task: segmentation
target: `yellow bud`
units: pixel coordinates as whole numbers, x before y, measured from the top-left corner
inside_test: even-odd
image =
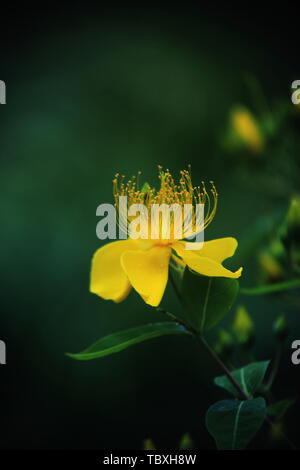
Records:
[[[143,450],[156,450],[156,448],[152,440],[150,439],[145,439],[143,442]]]
[[[239,342],[244,344],[249,342],[249,341],[254,335],[254,324],[245,307],[243,306],[239,306],[236,311],[235,318],[232,325],[232,329],[238,341]]]
[[[233,339],[231,334],[225,330],[224,329],[220,329],[218,333],[218,337],[216,342],[214,346],[214,348],[217,354],[222,354],[227,352],[227,353],[232,349],[233,343]]]
[[[271,438],[275,440],[279,440],[282,438],[283,432],[283,426],[282,422],[274,422],[276,423],[272,423],[270,431]]]
[[[251,150],[256,153],[262,151],[264,146],[264,139],[261,131],[257,122],[255,118],[250,111],[243,107],[238,107],[232,112],[231,117],[231,124],[232,128],[235,133],[247,146]]]
[[[284,273],[283,269],[280,264],[269,252],[265,251],[260,253],[258,260],[261,269],[263,274],[264,279],[268,280],[269,281],[276,281],[283,278],[284,277]]]

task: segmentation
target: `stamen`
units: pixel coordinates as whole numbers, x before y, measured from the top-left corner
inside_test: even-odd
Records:
[[[204,181],[201,182],[201,186],[193,186],[191,174],[191,165],[188,165],[188,170],[184,170],[180,171],[179,183],[176,185],[173,178],[168,168],[164,171],[162,166],[158,165],[158,177],[160,181],[160,186],[159,190],[152,188],[146,182],[140,190],[140,171],[134,176],[125,183],[125,176],[116,173],[113,183],[113,192],[117,213],[119,210],[119,196],[127,196],[128,208],[133,204],[138,204],[143,203],[148,210],[149,220],[151,215],[151,206],[154,204],[179,204],[183,210],[185,204],[192,204],[194,208],[199,204],[204,204],[204,220],[202,230],[206,228],[214,218],[217,208],[218,194],[213,181],[210,181],[210,188],[208,191]],[[196,215],[194,210],[192,218],[189,222],[189,229],[193,230],[196,226]],[[174,213],[171,213],[171,225],[174,225]],[[125,231],[124,223],[120,223],[120,217],[118,217],[118,223],[122,225],[121,229]],[[128,223],[132,222],[129,217]],[[184,220],[183,225],[188,221]]]

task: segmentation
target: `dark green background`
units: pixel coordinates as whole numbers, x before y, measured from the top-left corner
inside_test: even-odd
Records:
[[[187,337],[165,337],[135,346],[117,355],[89,362],[77,362],[66,357],[64,352],[79,352],[103,335],[131,326],[165,319],[162,315],[144,304],[134,292],[119,306],[88,293],[89,274],[91,255],[102,244],[96,237],[96,208],[101,202],[112,202],[112,178],[117,171],[130,176],[141,169],[146,181],[155,183],[158,164],[169,167],[174,174],[191,162],[194,182],[213,179],[220,195],[217,217],[206,233],[206,238],[234,236],[243,242],[256,219],[261,221],[285,210],[290,196],[298,189],[299,118],[290,118],[268,145],[262,157],[254,158],[246,152],[225,153],[220,144],[232,106],[242,103],[256,113],[255,101],[245,79],[249,74],[258,80],[271,107],[279,101],[293,108],[290,99],[292,80],[298,79],[294,52],[296,32],[294,21],[258,17],[234,16],[228,11],[205,12],[199,7],[120,7],[78,7],[74,5],[43,13],[33,10],[9,11],[9,22],[1,36],[2,66],[0,76],[7,84],[7,105],[0,107],[1,191],[1,297],[0,338],[7,343],[7,365],[0,367],[0,444],[2,448],[141,448],[143,439],[151,437],[159,448],[176,448],[180,435],[189,430],[200,449],[213,448],[214,444],[204,427],[204,412],[212,402],[226,396],[212,384],[212,377],[220,372],[206,354]],[[277,314],[286,311],[292,330],[276,387],[278,398],[298,395],[300,368],[291,365],[288,347],[292,339],[299,339],[299,313],[273,297],[243,299],[257,324],[256,358],[269,359],[274,349],[271,325]],[[246,262],[241,283],[248,286],[256,283],[254,254]],[[300,412],[296,410],[288,424],[290,436],[297,441],[297,418]],[[170,309],[177,309],[169,290],[162,303]],[[240,261],[238,252],[230,265],[238,269]],[[266,443],[258,440],[257,448]]]

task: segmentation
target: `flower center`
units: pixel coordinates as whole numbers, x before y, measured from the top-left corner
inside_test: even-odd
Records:
[[[175,240],[189,237],[206,228],[214,218],[216,212],[218,196],[214,183],[210,181],[210,187],[208,191],[203,180],[199,186],[192,186],[191,169],[180,171],[179,183],[175,183],[170,171],[159,166],[159,174],[160,186],[158,190],[147,183],[140,187],[140,172],[126,183],[123,175],[116,174],[113,183],[113,193],[118,216],[118,222],[121,228],[130,236],[130,224],[136,219],[137,215],[131,213],[130,206],[142,205],[142,214],[140,208],[139,221],[141,233],[148,233],[147,237],[141,235],[141,238],[151,238],[155,244],[164,245],[171,244]],[[125,221],[120,215],[120,200],[121,196],[126,196],[128,209]],[[197,216],[198,205],[204,208],[201,226],[199,226]]]

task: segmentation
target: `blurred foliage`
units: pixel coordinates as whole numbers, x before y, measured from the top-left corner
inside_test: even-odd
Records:
[[[220,355],[225,355],[229,354],[232,350],[233,346],[233,340],[232,336],[229,332],[224,329],[219,329],[217,336],[217,341],[216,339],[214,348],[216,353]]]

